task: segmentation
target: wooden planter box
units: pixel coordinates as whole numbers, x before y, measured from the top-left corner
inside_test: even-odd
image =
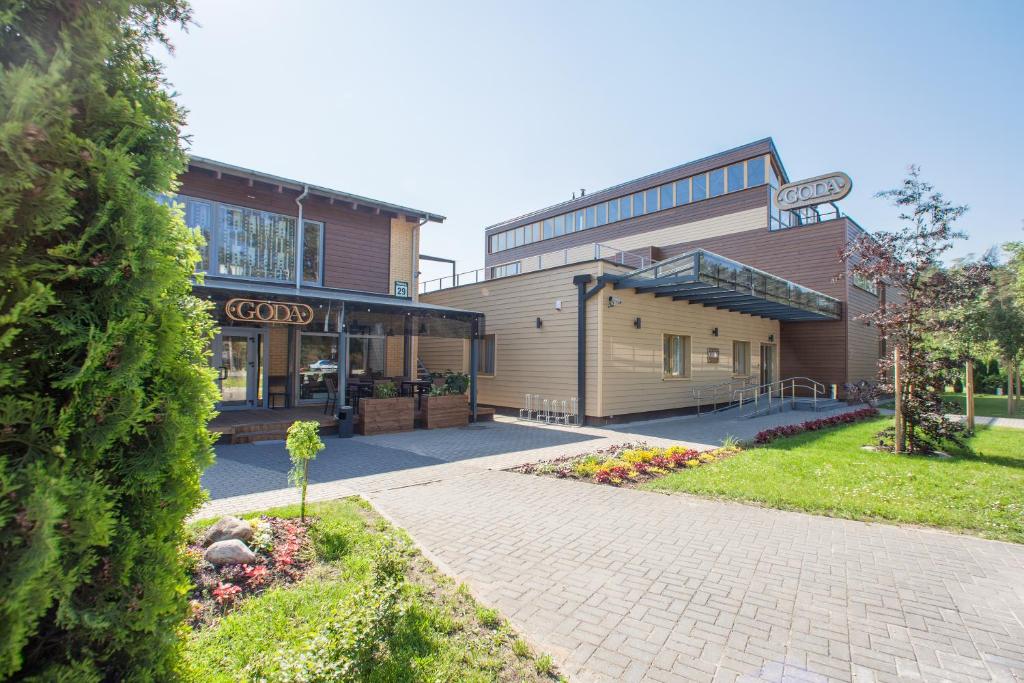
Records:
[[[364,435],[409,431],[414,430],[414,397],[397,397],[386,399],[363,398],[359,401],[360,427],[360,433]]]
[[[466,394],[454,394],[442,396],[424,396],[422,400],[423,426],[428,429],[467,426],[469,421],[469,404]]]

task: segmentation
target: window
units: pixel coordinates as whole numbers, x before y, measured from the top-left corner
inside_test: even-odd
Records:
[[[321,251],[323,227],[322,223],[311,221],[304,221],[303,244],[303,278],[304,282],[316,284],[321,281]]]
[[[709,189],[708,193],[710,197],[715,197],[725,193],[725,173],[724,169],[717,169],[708,173],[709,179]]]
[[[489,334],[481,337],[478,343],[477,372],[482,375],[495,375],[495,335]]]
[[[543,239],[549,239],[555,235],[555,225],[562,220],[561,216],[551,219],[546,219],[543,223]],[[561,229],[563,230],[557,234],[560,234],[564,233],[564,224]]]
[[[749,375],[750,369],[750,346],[749,342],[743,341],[733,341],[733,374],[739,376],[745,376]]]
[[[494,253],[498,251],[498,235],[491,235],[489,238],[489,252]]]
[[[765,183],[765,166],[764,157],[758,157],[756,158],[747,160],[747,172],[746,187],[752,187]]]
[[[619,208],[619,200],[613,200],[608,203],[607,214],[608,222],[611,223],[615,222],[619,220],[618,214]]]
[[[507,233],[503,232],[497,235],[497,251],[502,251],[506,249]]]
[[[658,192],[657,188],[652,188],[645,192],[646,213],[651,213],[658,210]]]
[[[219,230],[217,236],[217,273],[221,275],[283,281],[294,281],[296,229],[296,219],[283,215],[240,207],[222,206],[220,212]]]
[[[539,222],[534,224],[533,229],[533,242],[539,241],[542,239],[541,234],[542,227],[542,223]]]
[[[326,375],[336,376],[338,371],[337,334],[310,333],[302,332],[299,339],[298,381],[299,385],[299,399],[322,401],[327,397]]]
[[[605,225],[608,221],[607,210],[607,204],[603,203],[596,206],[596,225],[599,226]]]
[[[515,246],[522,246],[525,242],[525,229],[522,227],[516,229],[515,234]]]
[[[644,208],[644,197],[643,193],[637,193],[632,196],[633,202],[632,200],[633,209],[632,213],[634,217],[643,215],[645,213]]]
[[[585,209],[586,221],[585,226],[587,229],[595,227],[596,223],[595,208],[594,206],[590,206]]]
[[[386,352],[386,337],[382,335],[375,336],[359,335],[348,335],[349,361],[349,376],[368,378],[379,378],[384,376]]]
[[[673,196],[673,184],[667,184],[660,187],[660,208],[663,210],[671,207],[674,205]]]
[[[690,336],[666,334],[663,337],[663,376],[667,378],[685,378],[690,376]]]
[[[573,231],[579,231],[585,229],[585,211],[582,209],[575,211],[575,221]]]
[[[869,279],[860,274],[852,273],[851,276],[851,283],[858,288],[874,295],[878,295],[878,287],[876,282]]]
[[[624,220],[632,217],[633,214],[632,209],[632,201],[631,197],[624,197],[619,200],[621,218]]]
[[[728,192],[733,192],[744,189],[745,186],[744,175],[745,168],[743,163],[739,163],[728,167],[727,172]]]
[[[490,275],[491,279],[519,274],[521,271],[521,265],[519,261],[513,262],[492,267]]]
[[[675,205],[680,206],[689,203],[690,199],[690,179],[689,178],[677,181],[675,191]]]
[[[201,263],[196,267],[199,272],[208,272],[210,268],[210,255],[213,221],[213,207],[212,203],[183,196],[169,197],[165,195],[156,197],[161,203],[172,206],[176,206],[183,211],[185,225],[192,230],[198,230],[204,239],[205,243],[201,250]]]
[[[707,196],[707,174],[702,174],[692,178],[692,201],[699,201],[705,199]]]

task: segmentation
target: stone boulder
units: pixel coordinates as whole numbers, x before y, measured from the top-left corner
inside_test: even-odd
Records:
[[[224,516],[206,531],[203,544],[208,546],[214,543],[225,540],[236,539],[246,543],[252,539],[253,535],[253,528],[249,522],[232,516]]]
[[[253,564],[256,560],[256,555],[245,543],[237,539],[229,539],[215,542],[208,547],[203,555],[205,560],[216,566],[236,564]]]

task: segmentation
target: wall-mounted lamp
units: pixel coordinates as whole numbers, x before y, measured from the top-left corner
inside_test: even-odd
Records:
[[[711,331],[712,336],[717,337],[719,336],[719,330],[717,327],[713,327]]]
[[[556,299],[554,305],[555,310],[560,311],[562,310],[562,300],[560,299]]]
[[[770,342],[774,342],[775,340],[775,336],[774,334],[770,334],[768,337],[768,341]]]
[[[540,329],[541,327],[542,329],[543,322],[541,318],[537,316],[536,321],[536,328]]]
[[[614,296],[608,296],[608,306],[609,308],[613,307],[622,303],[622,299],[618,297]]]
[[[642,323],[641,319],[640,317],[636,317],[633,322],[634,327],[637,329],[641,329]]]

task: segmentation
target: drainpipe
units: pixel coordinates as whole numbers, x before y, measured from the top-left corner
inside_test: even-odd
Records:
[[[414,301],[418,301],[418,244],[417,240],[419,229],[429,220],[425,218],[412,228],[411,259],[410,296]]]
[[[309,192],[308,185],[303,185],[303,192],[294,200],[298,206],[297,234],[296,249],[296,290],[301,289],[303,264],[304,221],[303,220],[303,206],[302,201],[308,196]]]
[[[586,354],[587,350],[586,333],[586,302],[603,289],[606,283],[605,276],[599,276],[594,287],[587,291],[587,285],[594,280],[590,274],[574,276],[573,283],[577,288],[578,299],[577,370],[577,384],[578,406],[580,425],[586,425]]]

